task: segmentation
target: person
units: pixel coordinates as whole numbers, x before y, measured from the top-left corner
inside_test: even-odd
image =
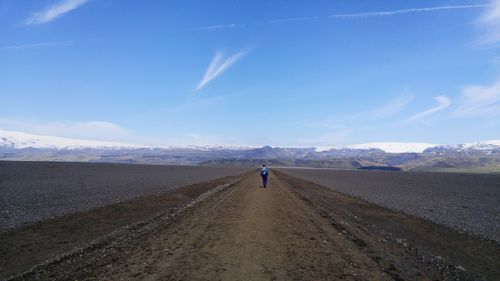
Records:
[[[268,180],[268,176],[269,172],[266,166],[267,165],[262,165],[262,167],[260,172],[261,178],[262,176],[263,186],[265,188],[267,188]]]

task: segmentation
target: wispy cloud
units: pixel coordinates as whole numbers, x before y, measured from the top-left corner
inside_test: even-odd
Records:
[[[386,11],[365,12],[361,13],[337,14],[330,15],[331,18],[344,19],[352,19],[372,17],[376,17],[391,16],[405,14],[413,13],[432,12],[440,11],[444,10],[467,9],[472,9],[483,8],[488,7],[488,5],[481,4],[477,5],[464,5],[442,6],[431,7],[417,8],[412,8],[396,10]]]
[[[417,8],[412,8],[387,11],[379,11],[355,13],[339,14],[332,14],[328,16],[321,16],[317,15],[311,16],[303,16],[283,18],[247,23],[234,23],[203,26],[187,29],[188,30],[215,30],[235,28],[242,28],[262,25],[304,21],[309,21],[327,18],[334,19],[358,19],[372,17],[394,16],[403,14],[418,13],[435,12],[447,10],[453,10],[474,9],[487,8],[497,4],[500,0],[494,0],[491,5],[482,4],[468,5],[456,5],[440,6]]]
[[[414,95],[405,95],[407,96],[402,96],[395,99],[391,101],[385,105],[373,111],[371,115],[374,117],[384,117],[389,116],[395,114],[399,112],[408,104],[414,99]]]
[[[437,96],[433,98],[437,103],[437,105],[436,106],[424,111],[418,113],[412,116],[407,120],[409,121],[417,121],[430,116],[436,113],[445,109],[451,105],[451,101],[448,97],[444,96]]]
[[[477,43],[480,45],[493,44],[500,42],[500,0],[491,0],[489,5],[485,12],[479,17],[478,23],[481,28],[484,32],[482,36]]]
[[[189,114],[213,108],[221,105],[225,100],[227,96],[213,96],[211,97],[203,98],[199,98],[187,101],[180,104],[170,106],[162,108],[157,109],[153,109],[132,114],[132,116],[136,117],[145,118],[152,118],[157,119],[162,116],[165,116],[171,114],[177,115],[178,114]],[[196,96],[200,97],[199,95]]]
[[[51,121],[29,120],[24,120],[4,118],[0,118],[0,128],[8,130],[19,131],[35,134],[84,139],[108,141],[131,141],[131,135],[128,130],[114,123],[105,121],[92,121],[80,122],[63,120],[65,121]]]
[[[485,117],[500,115],[500,78],[496,82],[488,86],[480,86],[474,85],[465,87],[462,91],[460,97],[460,106],[450,115],[453,117],[487,116]]]
[[[301,17],[296,17],[284,18],[269,20],[262,22],[256,22],[252,24],[264,24],[283,23],[289,22],[306,21],[319,19],[322,17],[320,16],[303,16]]]
[[[239,60],[250,52],[250,51],[246,49],[238,52],[228,57],[227,57],[221,52],[217,52],[208,67],[203,77],[196,87],[196,91],[200,90],[208,84],[208,83],[224,73],[224,72]]]
[[[1,49],[8,50],[13,50],[34,49],[43,48],[58,47],[62,47],[74,45],[74,41],[69,40],[67,41],[57,41],[43,42],[27,44],[14,45],[1,47]]]
[[[73,10],[77,9],[89,1],[87,0],[63,0],[58,3],[43,10],[35,13],[32,16],[25,20],[25,25],[41,24],[50,22]]]
[[[291,22],[306,21],[321,19],[321,16],[304,16],[300,17],[281,18],[262,21],[258,21],[249,23],[243,23],[235,24],[237,23],[222,24],[210,25],[191,28],[185,29],[184,30],[203,30],[207,31],[212,30],[224,29],[243,28],[255,26],[271,24],[278,24]]]
[[[231,28],[246,27],[246,25],[242,24],[236,24],[232,23],[230,24],[223,24],[215,25],[203,26],[190,29],[191,30],[209,30],[224,29]]]
[[[400,112],[414,99],[414,95],[406,94],[389,101],[389,102],[377,108],[370,110],[360,111],[344,115],[335,115],[325,116],[320,119],[312,121],[300,121],[296,123],[299,126],[303,126],[308,128],[334,130],[338,131],[341,130],[343,131],[348,128],[355,127],[359,128],[366,124],[368,120],[385,118]]]

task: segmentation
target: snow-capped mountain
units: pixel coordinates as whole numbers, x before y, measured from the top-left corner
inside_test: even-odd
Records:
[[[157,164],[220,165],[241,165],[254,167],[266,163],[277,166],[355,169],[376,169],[422,171],[444,171],[500,172],[500,140],[452,145],[437,145],[429,143],[415,143],[381,142],[349,145],[333,147],[257,147],[220,145],[216,146],[153,146],[101,141],[96,141],[37,135],[12,131],[0,130],[0,160],[21,161],[64,161]]]
[[[191,145],[185,146],[161,146],[143,145],[126,143],[101,141],[76,139],[61,137],[38,135],[15,131],[0,130],[0,147],[15,149],[31,148],[40,149],[122,149],[162,149],[166,150],[183,149],[188,149],[204,151],[239,150],[247,150],[255,147],[240,146],[220,145],[208,146],[210,145],[202,146]]]
[[[145,147],[143,146],[114,142],[97,141],[76,139],[67,138],[50,136],[36,135],[21,132],[0,130],[0,147],[16,149],[30,148],[49,149],[70,149],[93,148],[107,148],[111,149],[128,148],[134,148]]]
[[[387,153],[422,153],[426,149],[437,146],[436,144],[426,143],[415,143],[393,142],[376,142],[372,143],[359,144],[351,145],[347,145],[346,148],[357,149],[378,149],[382,150]]]
[[[451,151],[484,150],[482,151],[500,149],[500,140],[493,140],[489,141],[483,141],[470,143],[441,145],[429,143],[392,142],[380,142],[356,144],[337,147],[316,147],[315,149],[317,153],[336,150],[368,150],[373,149],[380,150],[386,153],[423,153],[427,151],[446,150]]]
[[[485,141],[469,143],[462,144],[446,145],[442,145],[431,147],[426,149],[425,152],[435,152],[433,153],[440,152],[456,152],[479,151],[485,151],[500,150],[500,140],[492,140],[490,141]]]
[[[316,152],[323,152],[333,150],[381,150],[387,153],[421,153],[425,150],[429,148],[435,147],[440,145],[429,143],[422,143],[400,142],[374,142],[372,143],[365,143],[348,145],[328,147],[326,146],[315,147]]]
[[[451,145],[440,145],[429,143],[387,142],[378,142],[359,144],[347,145],[339,147],[269,147],[267,146],[262,148],[246,146],[230,146],[226,145],[204,146],[153,146],[113,142],[100,141],[76,139],[51,136],[36,135],[27,133],[14,131],[0,130],[0,148],[17,149],[31,148],[38,149],[64,149],[68,150],[85,149],[108,149],[112,150],[127,149],[149,149],[172,150],[180,150],[184,149],[208,152],[245,152],[245,156],[249,156],[254,154],[264,156],[267,154],[280,155],[287,157],[297,156],[302,157],[316,153],[326,155],[330,152],[350,152],[345,155],[352,155],[351,151],[364,150],[379,150],[386,153],[423,153],[426,151],[444,151],[451,150],[455,151],[474,150],[493,150],[500,149],[500,140],[485,141],[470,143]]]
[[[486,150],[492,149],[496,149],[500,148],[500,140],[493,140],[489,141],[485,141],[472,143],[468,143],[464,144],[464,147],[467,149]]]

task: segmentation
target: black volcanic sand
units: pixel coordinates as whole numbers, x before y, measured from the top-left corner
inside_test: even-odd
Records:
[[[138,197],[117,203],[78,212],[66,214],[53,219],[40,221],[6,231],[0,233],[0,273],[0,280],[27,270],[36,265],[68,252],[75,248],[86,247],[89,243],[116,231],[123,229],[137,223],[151,219],[160,214],[168,213],[184,206],[198,196],[220,185],[237,181],[242,175],[237,175],[220,178],[206,182],[197,183],[146,196]],[[156,168],[150,165],[149,168]]]
[[[412,215],[428,219],[434,222],[449,226],[459,231],[464,232],[500,242],[500,175],[488,174],[445,173],[431,172],[397,172],[315,169],[307,169],[291,168],[280,170],[292,175],[377,204],[381,206],[400,211]]]
[[[437,224],[431,221],[385,208],[371,202],[350,196],[326,187],[279,172],[274,173],[291,187],[299,197],[309,203],[323,216],[331,218],[332,224],[343,234],[345,238],[352,241],[360,248],[373,260],[387,269],[386,273],[392,273],[393,280],[497,280],[500,275],[500,243],[461,233],[443,224]],[[418,262],[406,268],[417,275],[407,277],[394,275],[398,271],[392,271],[405,263],[410,262],[416,258]],[[438,276],[431,278],[418,274],[422,270],[427,274],[435,270],[439,272]],[[389,248],[382,249],[378,248],[383,245]],[[418,263],[423,261],[424,265]]]
[[[173,203],[208,189],[216,181],[180,188],[173,192],[149,196],[40,222],[33,226],[14,230],[10,235],[0,235],[0,276],[22,271],[21,262],[25,266],[41,256],[50,257],[50,253],[56,253],[70,244],[87,239],[86,231],[95,232],[95,227],[105,229],[117,221],[133,221],[130,216],[147,213],[154,206],[161,209],[161,213],[123,230],[71,254],[39,266],[11,280],[354,280],[498,280],[500,244],[459,233],[448,227],[386,208],[341,193],[325,187],[272,170],[269,189],[260,188],[260,178],[256,170],[244,175],[217,182],[232,184],[210,190],[211,194],[196,204],[190,201],[187,205],[192,207],[173,217],[164,211]]]
[[[20,162],[0,161],[0,232],[20,225],[114,203],[133,198],[170,190],[177,187],[243,173],[247,168],[182,166],[139,165],[119,164],[87,163],[35,162]]]

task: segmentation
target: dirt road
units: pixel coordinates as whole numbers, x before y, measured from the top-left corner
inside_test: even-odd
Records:
[[[346,210],[332,209],[326,211],[315,204],[314,198],[305,198],[290,181],[284,180],[285,175],[270,174],[270,187],[266,189],[260,187],[258,176],[247,176],[237,183],[222,189],[192,208],[171,219],[152,225],[143,225],[142,230],[49,264],[44,265],[16,279],[79,280],[84,279],[107,280],[437,280],[481,280],[479,276],[461,268],[450,266],[441,259],[433,261],[404,242],[392,243],[391,237],[371,223],[367,223]],[[320,198],[328,199],[328,194]]]

